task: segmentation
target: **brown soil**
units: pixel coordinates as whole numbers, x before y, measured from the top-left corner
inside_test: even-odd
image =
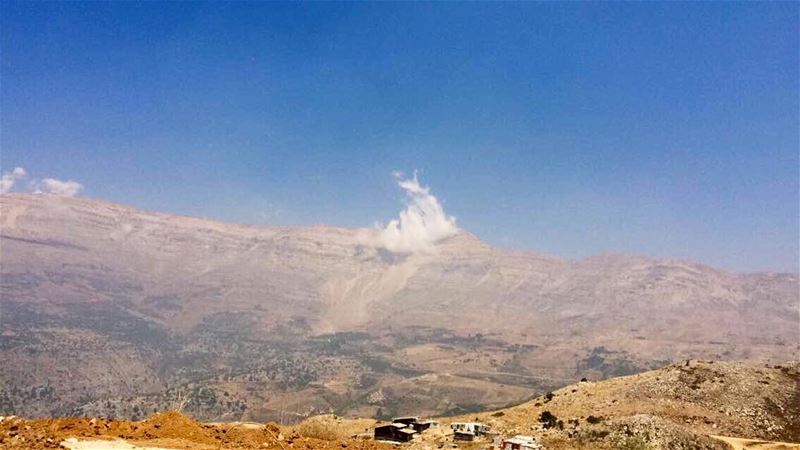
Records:
[[[392,448],[386,445],[363,439],[340,438],[329,440],[303,435],[301,430],[269,424],[261,427],[250,427],[239,424],[202,424],[175,411],[157,414],[145,420],[136,422],[129,421],[81,418],[47,419],[24,419],[12,417],[0,421],[0,449],[40,449],[61,448],[60,443],[69,438],[88,439],[121,439],[141,445],[161,445],[169,441],[169,448],[197,448],[297,450],[313,449],[330,450],[379,450]]]

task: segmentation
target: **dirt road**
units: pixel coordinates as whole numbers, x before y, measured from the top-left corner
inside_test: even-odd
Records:
[[[735,450],[800,450],[800,444],[779,442],[774,442],[722,436],[710,436],[727,443]]]

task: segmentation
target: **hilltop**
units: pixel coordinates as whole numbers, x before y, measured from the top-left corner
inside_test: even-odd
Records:
[[[727,448],[708,436],[729,436],[770,441],[800,442],[800,366],[797,362],[761,367],[736,363],[690,360],[643,373],[601,381],[587,381],[573,384],[515,407],[458,418],[483,421],[505,435],[533,433],[551,448],[624,448],[626,441],[639,441],[654,448],[684,449],[707,448]],[[549,417],[550,427],[541,421],[543,414]]]
[[[411,413],[426,415],[457,414],[515,405],[584,377],[594,380],[640,372],[689,358],[744,361],[773,364],[795,357],[800,349],[800,318],[797,274],[764,273],[736,274],[698,263],[610,253],[575,261],[536,253],[493,248],[463,230],[439,243],[429,252],[397,254],[375,245],[374,230],[330,227],[256,227],[152,212],[92,199],[23,194],[0,195],[0,295],[2,310],[0,331],[0,413],[37,417],[94,416],[141,419],[157,411],[179,407],[201,420],[295,422],[320,413],[382,418]]]

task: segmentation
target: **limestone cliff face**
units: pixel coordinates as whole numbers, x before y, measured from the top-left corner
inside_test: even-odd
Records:
[[[585,333],[642,333],[684,340],[700,339],[769,343],[798,337],[798,279],[796,274],[733,274],[693,262],[658,260],[636,255],[606,254],[574,262],[540,254],[494,249],[464,231],[442,242],[431,253],[395,256],[370,244],[372,230],[328,227],[274,228],[237,225],[196,218],[154,213],[90,199],[17,194],[0,196],[2,244],[3,295],[6,300],[46,304],[81,302],[121,302],[147,316],[147,299],[169,297],[181,313],[170,317],[170,325],[182,330],[197,325],[205,316],[224,311],[271,310],[274,322],[298,315],[319,329],[333,332],[384,326],[387,321],[400,325],[443,326],[484,333],[550,335]]]

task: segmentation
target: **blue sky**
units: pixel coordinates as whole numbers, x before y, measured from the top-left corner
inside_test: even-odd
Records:
[[[164,211],[259,224],[328,224],[363,227],[395,218],[404,198],[390,173],[417,170],[458,224],[492,244],[578,258],[611,250],[698,260],[732,270],[798,270],[799,200],[798,4],[794,2],[544,3],[131,3],[3,2],[1,20],[2,170],[23,166],[32,177],[79,181],[84,195]]]

